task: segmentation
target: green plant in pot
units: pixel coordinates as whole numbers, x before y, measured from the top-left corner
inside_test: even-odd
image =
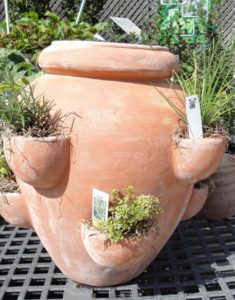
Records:
[[[61,134],[62,118],[60,111],[56,111],[52,116],[52,110],[54,106],[53,101],[48,101],[42,94],[38,97],[34,97],[34,87],[29,84],[27,88],[23,88],[17,85],[13,76],[12,72],[6,71],[6,79],[5,88],[6,94],[1,95],[0,100],[0,108],[1,132],[6,135],[7,133],[11,135],[27,135],[33,137],[44,137],[52,135]],[[23,83],[28,84],[26,77]]]
[[[175,74],[174,80],[180,84],[184,92],[185,96],[197,95],[200,102],[201,113],[204,137],[210,136],[215,134],[228,135],[232,128],[232,124],[234,120],[235,112],[235,105],[234,101],[235,95],[235,90],[233,84],[233,75],[232,50],[230,47],[222,46],[219,41],[214,41],[211,47],[199,49],[192,52],[193,72],[190,76],[182,70],[179,75]],[[184,134],[188,123],[185,111],[185,100],[171,85],[175,93],[174,101],[166,96],[164,93],[158,90],[162,97],[175,111],[184,125]]]
[[[194,71],[190,76],[183,71],[178,75],[176,74],[174,80],[180,84],[184,92],[184,96],[190,96],[197,95],[200,103],[203,132],[203,139],[188,139],[190,129],[185,111],[185,98],[181,96],[174,88],[172,83],[170,83],[175,93],[174,99],[170,99],[162,92],[158,90],[162,97],[172,108],[178,116],[180,125],[175,136],[175,143],[182,155],[186,155],[186,148],[190,149],[190,144],[195,144],[212,143],[213,139],[217,143],[221,142],[226,143],[234,119],[235,111],[235,106],[234,102],[235,94],[235,90],[233,86],[233,76],[232,55],[231,48],[223,46],[217,41],[212,44],[210,48],[206,48],[194,50],[192,55]],[[202,207],[206,200],[208,192],[208,183],[200,182],[201,178],[194,178],[198,181],[194,186],[194,190],[196,202]],[[220,157],[220,162],[226,149],[225,147],[214,156]],[[193,215],[192,210],[186,213],[186,218]],[[205,168],[204,173],[206,179],[206,174],[210,175]],[[204,188],[204,192],[198,191]],[[201,157],[204,162],[206,158]],[[209,156],[206,161],[210,161]],[[198,160],[198,165],[202,162]],[[184,171],[184,176],[188,175]]]
[[[204,128],[204,132],[205,136],[215,133],[223,134],[227,134],[231,131],[231,126],[235,116],[235,106],[234,102],[235,94],[235,90],[233,84],[233,75],[232,52],[231,48],[223,46],[218,42],[214,42],[210,48],[199,51],[193,51],[193,57],[194,71],[192,75],[188,76],[183,72],[178,76],[176,76],[184,91],[186,96],[194,95],[198,95],[201,108],[202,121]]]
[[[110,201],[109,216],[107,220],[101,221],[96,221],[92,225],[90,221],[83,221],[83,230],[84,234],[83,239],[84,245],[89,255],[99,264],[106,266],[131,265],[141,260],[150,245],[153,245],[159,231],[158,224],[158,218],[162,211],[159,200],[154,195],[136,195],[135,191],[133,186],[128,186],[121,192],[115,189],[110,194],[111,199]]]
[[[156,216],[161,213],[160,202],[156,197],[152,195],[141,195],[137,196],[133,187],[129,186],[124,189],[125,195],[124,195],[118,190],[113,190],[111,193],[112,205],[109,210],[110,217],[105,221],[100,221],[94,226],[102,232],[113,242],[118,242],[128,237],[138,236],[147,232],[152,226],[156,225]]]
[[[63,127],[63,117],[59,110],[54,110],[54,102],[46,99],[43,95],[35,96],[33,86],[29,85],[18,92],[15,83],[14,78],[10,72],[7,72],[8,80],[8,89],[7,94],[2,94],[0,98],[0,109],[1,131],[3,138],[3,146],[6,159],[10,167],[18,179],[36,187],[47,188],[54,185],[61,177],[68,163],[69,157],[69,138],[64,134]],[[53,168],[57,169],[56,176],[50,176]],[[63,156],[63,160],[59,159]]]

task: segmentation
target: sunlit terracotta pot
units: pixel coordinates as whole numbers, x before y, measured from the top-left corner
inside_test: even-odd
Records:
[[[98,264],[102,266],[111,267],[120,267],[125,268],[130,267],[138,263],[143,259],[146,254],[146,250],[151,247],[155,247],[158,232],[158,228],[154,226],[153,228],[148,231],[145,235],[129,238],[124,240],[117,243],[113,242],[104,235],[94,228],[86,225],[82,225],[82,237],[85,248],[92,259]]]
[[[57,171],[57,167],[64,161],[69,163],[60,180],[52,185],[39,185],[29,180],[17,175],[22,199],[19,207],[35,230],[54,261],[67,277],[81,283],[98,286],[107,286],[123,283],[137,276],[150,264],[170,237],[187,210],[188,205],[192,206],[193,188],[196,181],[204,179],[217,169],[221,154],[225,149],[226,141],[222,139],[182,141],[183,145],[178,147],[173,140],[172,132],[179,128],[178,116],[160,94],[164,93],[178,106],[180,101],[166,80],[171,77],[172,71],[178,68],[178,59],[165,48],[138,45],[86,42],[66,42],[56,42],[42,52],[39,58],[39,64],[46,74],[36,80],[34,91],[36,96],[43,94],[49,100],[54,100],[56,105],[55,109],[61,109],[63,114],[74,112],[80,117],[74,119],[73,113],[67,118],[64,126],[71,129],[69,159],[67,157],[67,150],[57,158],[58,164],[52,164],[48,173],[48,183]],[[138,251],[130,251],[124,248],[111,247],[109,251],[108,265],[97,259],[95,250],[96,242],[92,243],[93,255],[83,238],[81,220],[90,218],[92,213],[92,187],[108,193],[114,189],[120,189],[128,185],[134,186],[137,194],[152,194],[159,198],[163,211],[158,220],[159,231],[156,237],[149,243],[142,243]],[[182,92],[177,85],[172,85],[182,97]],[[115,250],[118,255],[118,264],[113,263],[116,257]],[[97,243],[102,246],[104,238]],[[131,263],[125,259],[127,254]]]
[[[213,220],[221,220],[225,218],[232,217],[235,213],[235,157],[229,154],[225,154],[224,158],[219,167],[217,171],[211,176],[212,186],[205,204],[200,212],[199,211],[198,217]]]
[[[24,200],[19,193],[7,193],[5,194],[0,194],[0,215],[10,223],[16,226],[27,228],[31,227],[30,218],[28,214],[27,207],[24,202]]]
[[[3,143],[4,153],[7,161],[10,167],[16,176],[23,181],[35,187],[42,188],[52,188],[60,181],[69,165],[70,148],[69,142],[69,138],[62,136],[58,136],[43,138],[35,138],[20,136],[14,136],[12,137],[3,137]]]

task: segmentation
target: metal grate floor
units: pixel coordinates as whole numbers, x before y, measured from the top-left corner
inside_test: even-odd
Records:
[[[218,222],[193,219],[181,223],[158,257],[154,261],[139,277],[125,285],[108,288],[97,288],[80,286],[65,277],[55,265],[42,245],[34,231],[18,228],[0,221],[0,300],[57,299],[73,300],[114,299],[118,298],[148,300],[152,299],[187,300],[230,300],[235,299],[235,216],[233,218]]]

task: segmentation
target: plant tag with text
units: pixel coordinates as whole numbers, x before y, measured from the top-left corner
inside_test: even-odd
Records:
[[[108,219],[109,201],[109,194],[101,191],[97,189],[93,188],[92,191],[92,224],[95,225],[95,222],[98,221],[104,221]]]
[[[203,136],[202,120],[201,115],[200,103],[198,97],[198,95],[194,95],[186,97],[186,112],[188,124],[189,135],[190,139],[198,138],[202,138]]]

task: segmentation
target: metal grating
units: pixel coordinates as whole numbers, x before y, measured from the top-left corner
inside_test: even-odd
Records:
[[[75,300],[108,299],[117,299],[121,298],[137,300],[163,299],[176,300],[230,300],[235,299],[235,216],[233,218],[218,222],[212,222],[204,220],[191,219],[180,223],[174,234],[157,258],[139,277],[125,285],[107,288],[95,288],[78,285],[65,277],[55,265],[46,251],[43,247],[34,231],[15,227],[2,222],[0,224],[0,300],[57,299]]]

